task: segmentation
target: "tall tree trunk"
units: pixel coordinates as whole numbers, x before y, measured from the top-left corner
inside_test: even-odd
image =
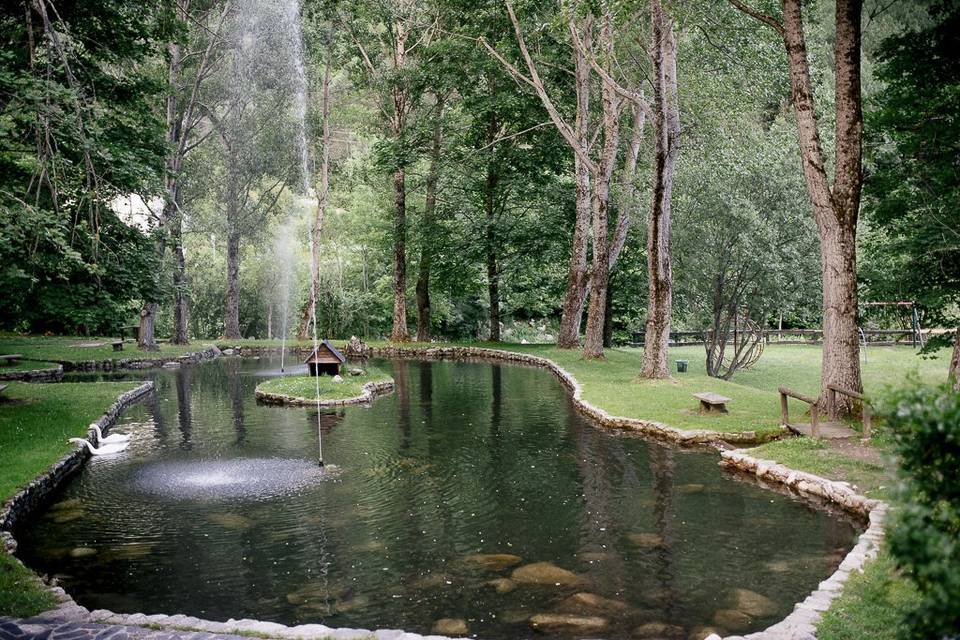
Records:
[[[596,174],[593,175],[592,214],[593,248],[593,259],[590,276],[590,292],[587,323],[584,339],[583,357],[588,358],[603,358],[605,315],[610,268],[609,255],[610,248],[608,228],[608,215],[610,196],[610,185],[619,146],[620,99],[611,83],[604,79],[601,92],[602,103],[604,143]],[[604,55],[609,59],[613,53],[612,17],[605,10],[600,30],[600,40]]]
[[[324,70],[321,91],[322,132],[321,149],[320,181],[314,222],[311,232],[311,283],[308,302],[302,313],[297,333],[298,340],[306,340],[310,334],[310,326],[314,319],[319,285],[320,245],[328,200],[329,186],[330,112],[330,101],[329,90],[331,74],[331,65],[330,54],[328,50]]]
[[[406,245],[405,170],[401,168],[394,173],[395,208],[394,217],[394,301],[393,324],[390,340],[396,342],[404,342],[409,340],[406,316]]]
[[[612,348],[613,344],[612,340],[613,336],[613,321],[612,312],[613,292],[612,281],[607,286],[604,320],[603,339],[603,344],[604,348]]]
[[[948,380],[951,384],[954,391],[960,392],[960,328],[957,328],[955,332],[953,350],[949,365],[948,374]]]
[[[797,122],[803,168],[808,193],[820,234],[823,295],[823,350],[821,374],[821,403],[831,419],[848,414],[853,410],[853,399],[838,394],[836,406],[829,406],[827,386],[832,384],[858,392],[862,391],[859,357],[855,248],[857,223],[862,183],[861,165],[862,118],[860,88],[860,0],[836,0],[835,84],[836,88],[836,165],[834,185],[830,189],[816,117],[801,12],[801,0],[784,0],[783,36],[788,57],[792,96]]]
[[[648,299],[645,341],[641,376],[645,378],[665,378],[670,376],[667,359],[672,309],[672,270],[670,250],[671,215],[673,177],[679,150],[679,138],[680,128],[677,91],[676,48],[672,22],[666,14],[659,0],[651,0],[652,24],[653,99],[655,151],[651,207],[647,233]]]
[[[485,222],[485,241],[489,304],[490,342],[497,342],[501,341],[500,322],[500,312],[498,246],[496,203],[496,195],[500,178],[498,170],[494,142],[497,137],[500,125],[496,112],[490,112],[487,134],[487,158],[483,202]]]
[[[235,339],[240,338],[239,319],[239,262],[240,238],[237,177],[233,150],[228,148],[227,152],[228,158],[226,201],[227,229],[227,262],[226,281],[227,286],[225,312],[225,326],[224,337]]]
[[[174,260],[173,278],[174,294],[173,317],[173,334],[170,341],[174,344],[184,345],[189,343],[188,329],[189,325],[189,307],[185,261],[182,233],[182,215],[177,202],[177,210],[173,218],[170,222],[170,235]],[[179,187],[176,194],[179,198]]]
[[[858,392],[862,391],[857,323],[856,232],[862,186],[862,140],[863,124],[860,69],[862,0],[836,0],[835,75],[835,178],[831,189],[817,122],[802,19],[802,0],[783,0],[783,22],[754,10],[739,0],[729,0],[738,9],[773,28],[783,39],[788,61],[792,101],[796,118],[803,171],[808,194],[820,234],[823,295],[823,354],[821,370],[821,407],[831,419],[849,415],[854,409],[854,400],[837,393],[837,405],[828,404],[827,387],[831,384]]]
[[[434,233],[434,224],[436,204],[436,192],[439,174],[440,155],[442,147],[442,117],[444,104],[442,96],[438,94],[430,157],[430,163],[425,186],[425,203],[422,224],[421,250],[416,291],[416,300],[418,309],[417,328],[417,341],[428,342],[431,338],[430,295],[429,291],[432,256],[432,244]]]
[[[557,342],[558,348],[571,349],[579,347],[580,329],[587,291],[588,278],[587,259],[591,213],[591,184],[589,167],[575,150],[574,156],[575,198],[575,218],[566,287]],[[574,128],[577,143],[583,150],[589,147],[590,104],[590,66],[585,54],[580,48],[574,47],[577,112]],[[591,23],[586,21],[583,36],[585,46],[590,46],[592,40]]]

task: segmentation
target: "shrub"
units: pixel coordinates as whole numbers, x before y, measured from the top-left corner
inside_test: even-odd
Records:
[[[899,456],[902,482],[898,492],[901,504],[889,532],[890,550],[900,568],[917,584],[922,602],[908,615],[905,636],[912,639],[924,639],[954,637],[960,627],[960,395],[945,386],[934,388],[912,388],[898,393],[885,411],[891,427],[896,450]]]

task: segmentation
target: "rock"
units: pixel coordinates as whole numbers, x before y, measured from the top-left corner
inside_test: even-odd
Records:
[[[689,484],[681,485],[678,489],[680,493],[685,494],[689,494],[700,493],[706,490],[705,484],[691,483]]]
[[[65,510],[69,511],[78,509],[82,507],[82,503],[80,498],[74,498],[55,503],[49,507],[49,511],[56,511]]]
[[[531,617],[531,613],[521,610],[509,610],[502,612],[499,616],[499,620],[507,624],[517,624],[523,622],[527,622]]]
[[[688,636],[687,640],[705,640],[712,635],[719,636],[723,636],[723,631],[717,627],[707,626],[698,626],[693,628]]]
[[[209,521],[220,526],[228,529],[239,530],[247,529],[253,526],[253,522],[247,518],[238,514],[228,513],[216,513],[208,516]]]
[[[69,555],[74,558],[80,558],[89,557],[97,554],[97,550],[89,547],[76,547],[71,550]]]
[[[558,608],[562,610],[581,612],[581,611],[615,613],[630,610],[630,606],[623,602],[587,592],[578,592],[561,602]]]
[[[766,568],[772,572],[779,573],[785,573],[790,571],[791,567],[788,561],[779,560],[777,561],[772,561],[765,564]]]
[[[769,598],[751,590],[738,588],[733,590],[733,608],[753,617],[769,617],[777,614],[779,609],[776,603]]]
[[[80,508],[75,510],[64,510],[51,513],[48,515],[53,522],[57,524],[61,524],[80,519],[84,516],[84,511]]]
[[[181,363],[176,361],[170,361],[170,362],[163,363],[162,368],[167,369],[178,369],[181,367]]]
[[[738,610],[728,609],[722,609],[716,611],[713,618],[713,622],[722,628],[733,631],[744,631],[750,628],[754,620],[747,614]]]
[[[333,382],[338,384],[343,382],[343,378],[338,374],[333,376],[332,381]]]
[[[350,368],[349,367],[348,372],[350,376],[360,376],[364,375],[365,372],[361,369],[357,368]]]
[[[230,348],[225,348],[227,349],[222,350],[222,355],[231,356],[235,354],[234,349]]]
[[[495,553],[491,554],[475,554],[465,557],[464,560],[468,564],[481,566],[486,569],[499,572],[520,563],[522,559],[520,556],[502,553]]]
[[[441,587],[449,585],[453,582],[451,577],[437,573],[428,573],[413,581],[412,586],[417,589],[428,589]]]
[[[508,578],[496,578],[485,583],[485,584],[494,588],[497,594],[502,594],[509,593],[517,588],[517,584],[512,580]]]
[[[577,584],[583,581],[581,577],[570,571],[559,567],[549,562],[540,562],[521,566],[512,572],[511,577],[514,582],[526,584],[551,584],[560,586]]]
[[[563,629],[579,633],[599,631],[605,628],[609,622],[604,618],[595,616],[582,616],[567,614],[540,613],[530,617],[529,622],[534,629],[557,630]]]
[[[432,627],[432,633],[440,635],[452,636],[459,635],[467,635],[469,631],[466,620],[462,619],[447,618],[443,618],[435,621]]]
[[[682,638],[684,634],[684,629],[678,626],[669,624],[662,622],[651,622],[640,626],[634,630],[633,635],[636,638]]]
[[[627,533],[627,539],[636,546],[644,548],[649,548],[664,547],[664,538],[658,534],[652,533]]]

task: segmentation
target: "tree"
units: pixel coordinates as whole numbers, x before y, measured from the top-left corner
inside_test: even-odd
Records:
[[[956,159],[960,151],[960,108],[956,99],[960,82],[960,3],[947,0],[926,5],[926,24],[889,37],[880,45],[877,77],[884,83],[870,113],[874,169],[866,184],[865,211],[874,230],[867,239],[865,278],[868,288],[879,299],[909,299],[917,301],[922,308],[926,325],[957,326],[960,300],[960,213],[956,205],[960,192],[960,178],[956,170]],[[956,390],[960,390],[960,330],[953,333],[953,353],[947,373]],[[945,340],[934,341],[934,346],[942,346]]]
[[[729,0],[737,9],[772,28],[783,40],[787,54],[793,106],[797,124],[803,171],[808,194],[820,235],[821,273],[823,288],[823,346],[821,375],[822,403],[835,394],[826,393],[828,385],[835,385],[858,392],[862,391],[859,357],[858,310],[856,260],[856,238],[862,186],[862,144],[863,126],[860,67],[861,45],[861,0],[836,0],[834,61],[835,101],[835,141],[834,178],[831,186],[815,108],[800,0],[783,0],[783,20],[763,13],[738,0]],[[851,413],[853,399],[837,394],[838,405],[823,407],[832,418]]]
[[[204,82],[215,72],[222,43],[221,32],[228,14],[228,6],[193,4],[188,0],[178,3],[174,11],[180,28],[167,46],[167,93],[165,102],[166,150],[163,206],[155,217],[157,232],[155,250],[161,260],[169,243],[174,256],[173,277],[173,311],[174,327],[171,343],[185,345],[188,341],[188,305],[185,256],[183,244],[184,162],[188,155],[207,139],[213,129],[200,130],[204,117],[199,105]],[[138,344],[141,349],[156,350],[154,322],[158,304],[156,300],[148,299],[141,308]],[[196,51],[187,50],[191,45]]]
[[[155,295],[147,274],[157,267],[150,255],[143,255],[144,237],[119,221],[117,200],[137,192],[149,197],[160,193],[164,130],[157,112],[151,109],[163,92],[150,67],[170,35],[169,4],[149,1],[133,6],[118,0],[90,3],[56,4],[47,0],[5,3],[0,10],[3,55],[0,59],[0,182],[0,284],[5,292],[0,321],[4,328],[106,332],[117,330],[134,311],[137,297]]]

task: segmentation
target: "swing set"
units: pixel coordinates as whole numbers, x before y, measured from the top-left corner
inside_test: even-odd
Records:
[[[906,325],[904,313],[909,313],[909,326],[901,329],[865,329],[863,325],[864,319],[861,315],[859,328],[862,345],[887,346],[903,344],[903,338],[908,337],[913,348],[921,348],[925,345],[925,341],[920,323],[919,315],[916,303],[912,301],[878,301],[860,303],[861,308],[878,308],[882,310],[891,309],[899,316],[902,325]],[[872,341],[868,338],[875,336],[881,339]]]

